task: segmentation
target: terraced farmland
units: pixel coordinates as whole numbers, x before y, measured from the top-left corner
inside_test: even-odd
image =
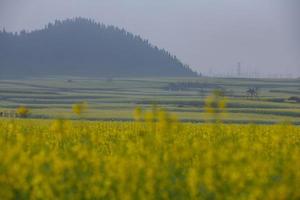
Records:
[[[182,121],[199,122],[204,122],[209,120],[204,109],[204,99],[217,89],[223,91],[228,103],[224,118],[224,122],[233,123],[260,123],[267,124],[288,121],[296,124],[300,124],[300,103],[295,101],[288,101],[292,97],[300,98],[300,79],[239,79],[195,78],[147,78],[133,79],[129,78],[89,79],[69,77],[56,77],[54,78],[11,80],[0,80],[0,112],[13,112],[19,105],[24,105],[30,108],[32,118],[67,118],[76,119],[75,115],[70,114],[71,107],[73,103],[84,101],[89,104],[89,111],[85,114],[84,118],[90,120],[110,120],[127,121],[132,120],[132,111],[136,106],[140,106],[146,109],[155,104],[165,108],[169,111],[178,115]],[[249,97],[246,92],[250,88],[258,88],[258,97]]]

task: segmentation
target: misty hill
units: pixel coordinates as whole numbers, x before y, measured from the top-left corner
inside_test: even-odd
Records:
[[[20,33],[9,33],[4,30],[0,32],[0,76],[27,76],[62,75],[87,76],[97,76],[101,77],[114,76],[196,76],[197,74],[169,53],[150,44],[148,41],[116,27],[103,25],[87,19],[79,18],[60,21],[55,21],[55,23],[50,23],[43,29],[30,32],[21,31]]]

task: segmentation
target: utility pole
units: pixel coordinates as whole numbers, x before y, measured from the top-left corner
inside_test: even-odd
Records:
[[[237,76],[240,77],[241,77],[241,62],[238,62],[237,71]]]

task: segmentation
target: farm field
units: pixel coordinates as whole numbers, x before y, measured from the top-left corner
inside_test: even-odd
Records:
[[[286,124],[276,125],[239,125],[179,123],[173,116],[163,111],[159,111],[156,115],[149,113],[146,122],[101,122],[79,121],[23,119],[0,119],[0,199],[175,199],[300,199],[299,187],[300,177],[300,127]],[[155,116],[159,121],[154,121]]]
[[[128,79],[122,78],[94,79],[89,79],[70,77],[57,77],[55,78],[12,80],[0,80],[0,112],[14,112],[18,106],[24,105],[30,108],[31,113],[30,118],[63,118],[76,119],[77,117],[70,112],[72,104],[83,101],[88,103],[89,107],[89,111],[84,115],[84,119],[92,120],[121,121],[128,121],[132,120],[132,110],[138,106],[145,108],[149,108],[154,104],[165,108],[170,112],[174,113],[178,116],[180,120],[187,122],[206,122],[210,120],[210,116],[206,115],[204,107],[206,97],[210,95],[216,89],[223,91],[227,101],[226,115],[222,118],[225,123],[244,123],[273,124],[287,121],[296,124],[300,124],[300,102],[288,101],[292,97],[300,98],[300,79],[256,79],[210,78],[152,78]],[[246,91],[250,88],[258,88],[258,97],[248,97]]]
[[[109,79],[89,80],[81,78],[63,77],[59,78],[14,80],[0,80],[1,99],[0,103],[1,113],[14,112],[21,104],[31,109],[28,120],[17,117],[0,117],[0,199],[299,199],[300,165],[300,104],[290,97],[299,97],[299,80],[275,80],[223,79],[200,78],[196,79],[149,79]],[[251,97],[245,92],[250,88],[258,88],[258,97]],[[217,91],[220,102],[208,104]],[[223,107],[225,112],[215,113],[210,106]],[[88,109],[83,109],[82,105],[87,105]]]

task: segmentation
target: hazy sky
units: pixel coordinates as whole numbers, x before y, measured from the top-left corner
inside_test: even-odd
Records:
[[[141,36],[156,45],[167,50],[176,55],[184,62],[190,65],[193,69],[206,74],[210,72],[217,73],[236,73],[237,63],[242,62],[242,72],[251,72],[275,74],[280,73],[300,76],[300,0],[0,0],[0,28],[4,27],[9,31],[29,30],[41,28],[50,21],[80,16],[94,19],[99,22],[118,26]]]

